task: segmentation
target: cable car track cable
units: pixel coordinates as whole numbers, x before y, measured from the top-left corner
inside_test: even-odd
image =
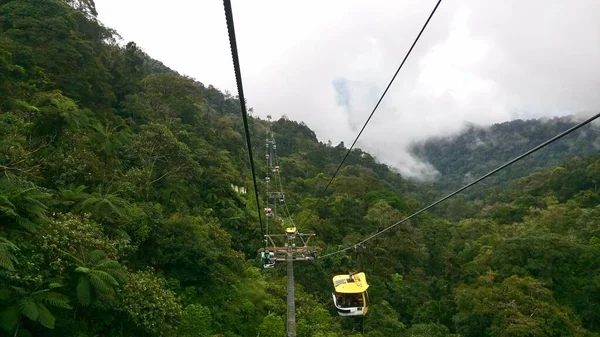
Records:
[[[348,150],[325,188],[321,193],[315,205],[311,209],[310,213],[304,218],[300,225],[304,224],[310,217],[314,211],[320,204],[327,190],[335,178],[360,137],[376,111],[385,96],[414,48],[419,40],[421,36],[440,4],[442,0],[438,0],[435,6],[416,37],[401,63],[397,69],[389,83],[364,124]]]
[[[285,196],[285,194],[283,191],[283,186],[281,180],[281,176],[279,171],[276,172],[278,182],[279,184],[279,189],[282,196],[284,211],[286,212],[287,216],[291,221],[293,226],[296,226],[291,213],[289,210]],[[276,148],[274,148],[273,150],[275,163],[279,168],[279,162]]]
[[[323,258],[347,251],[372,239],[384,233],[398,225],[403,223],[428,210],[433,207],[450,198],[485,179],[509,166],[533,153],[550,144],[558,140],[576,130],[590,123],[600,117],[600,113],[595,115],[559,134],[539,145],[500,166],[477,179],[429,205],[421,209],[409,216],[387,227],[359,242],[355,244],[333,252],[321,256],[318,258]]]
[[[258,212],[261,235],[261,241],[264,236],[264,230],[260,206],[256,176],[251,143],[246,106],[243,90],[242,80],[237,47],[233,17],[232,9],[230,0],[223,0],[224,6],[231,51],[233,60],[236,82],[243,120],[246,140],[249,156],[254,189]]]

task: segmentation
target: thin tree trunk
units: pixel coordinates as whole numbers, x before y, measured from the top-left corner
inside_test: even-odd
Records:
[[[15,330],[14,337],[17,337],[18,335],[18,333],[20,325],[21,320],[21,316],[19,316],[19,317],[16,329]]]

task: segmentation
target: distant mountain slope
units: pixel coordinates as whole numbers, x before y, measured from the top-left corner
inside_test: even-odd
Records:
[[[432,164],[441,174],[436,183],[437,187],[451,188],[476,178],[481,175],[577,124],[571,116],[548,119],[516,120],[499,124],[495,124],[488,128],[470,126],[460,134],[452,137],[440,137],[430,139],[423,143],[415,144],[411,150],[417,157]],[[534,171],[559,164],[560,160],[570,156],[579,156],[596,153],[600,150],[600,128],[592,125],[584,127],[541,150],[507,170],[494,179],[497,182],[515,179]]]

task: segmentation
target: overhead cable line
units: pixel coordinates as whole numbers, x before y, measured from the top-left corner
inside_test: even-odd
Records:
[[[294,220],[293,220],[291,212],[289,210],[287,203],[287,199],[284,194],[281,176],[279,170],[276,173],[281,195],[283,196],[282,200],[283,200],[284,211],[285,211],[293,226],[295,226]],[[279,166],[279,163],[277,153],[277,149],[275,148],[273,149],[275,165]]]
[[[442,0],[438,0],[435,6],[409,49],[380,98],[375,106],[355,139],[348,150],[325,188],[321,193],[314,207],[312,207],[310,213],[305,217],[301,223],[301,226],[307,220],[308,220],[314,211],[319,205],[323,198],[327,190],[337,175],[349,155],[360,137],[376,111],[385,96],[408,58],[421,36],[440,4]]]
[[[231,51],[233,60],[237,87],[238,91],[238,96],[240,103],[244,126],[246,140],[249,156],[254,189],[261,232],[261,241],[264,236],[264,231],[260,206],[256,176],[251,143],[246,106],[246,102],[244,97],[241,73],[235,33],[232,9],[230,0],[223,0],[224,6]]]
[[[595,115],[561,133],[504,164],[468,184],[427,206],[421,209],[409,216],[391,225],[355,244],[347,247],[319,257],[319,258],[323,258],[340,253],[361,245],[366,242],[388,231],[396,226],[405,222],[424,212],[446,200],[474,185],[509,166],[533,153],[550,144],[558,140],[576,130],[590,123],[600,117],[600,113]]]

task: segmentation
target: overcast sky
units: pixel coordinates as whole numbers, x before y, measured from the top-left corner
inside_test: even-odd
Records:
[[[600,104],[600,66],[600,0],[444,0],[357,145],[409,176],[424,176],[431,172],[428,166],[411,158],[405,149],[410,143],[435,135],[446,135],[458,132],[466,121],[481,125],[487,125],[512,119],[596,112]],[[245,95],[256,116],[285,116],[306,123],[322,141],[344,142],[349,145],[368,116],[434,5],[435,0],[303,0],[232,0]],[[222,0],[95,0],[101,21],[119,32],[125,41],[133,40],[150,55],[177,71],[237,95]]]

